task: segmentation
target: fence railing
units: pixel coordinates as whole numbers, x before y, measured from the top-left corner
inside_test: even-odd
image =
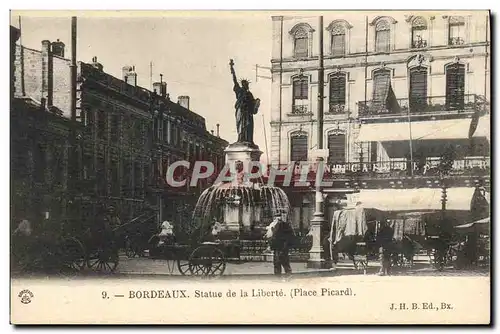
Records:
[[[456,159],[451,162],[450,167],[445,167],[442,159],[437,157],[433,157],[425,159],[414,158],[413,163],[408,159],[394,159],[387,161],[361,162],[349,162],[341,164],[326,164],[324,168],[323,180],[334,179],[343,179],[351,177],[387,178],[412,176],[435,176],[444,175],[467,176],[482,176],[489,175],[490,171],[490,156],[482,156],[480,157],[468,157],[460,159]],[[315,164],[311,163],[307,172],[307,177],[302,176],[303,170],[299,167],[297,161],[297,167],[291,172],[293,176],[291,181],[310,182],[315,182],[316,178]],[[286,176],[276,174],[275,182],[280,182],[284,180]],[[274,169],[285,170],[289,165],[284,165],[280,166],[273,166]],[[271,168],[269,166],[267,174],[270,175]]]
[[[396,99],[397,103],[389,104],[384,101],[371,100],[369,101],[358,101],[358,107],[359,117],[397,116],[400,115],[402,116],[410,114],[427,114],[444,112],[471,112],[485,107],[484,98],[482,101],[476,94],[467,94],[460,97],[440,96],[405,98]]]
[[[308,114],[309,113],[309,109],[307,105],[293,105],[292,108],[292,113],[293,115],[297,115]]]

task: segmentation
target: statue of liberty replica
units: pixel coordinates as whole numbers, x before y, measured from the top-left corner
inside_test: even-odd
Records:
[[[238,137],[237,143],[245,144],[251,147],[256,147],[253,140],[254,128],[254,122],[253,117],[258,111],[260,104],[260,99],[255,99],[249,89],[249,82],[246,80],[241,80],[241,86],[239,83],[235,73],[233,60],[231,58],[230,65],[234,85],[233,89],[236,95],[235,112],[236,121]]]

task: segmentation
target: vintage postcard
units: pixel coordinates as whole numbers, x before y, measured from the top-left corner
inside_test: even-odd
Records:
[[[490,287],[490,167],[491,45],[489,11],[183,11],[12,11],[10,18],[10,220],[11,324],[489,324],[491,320]]]

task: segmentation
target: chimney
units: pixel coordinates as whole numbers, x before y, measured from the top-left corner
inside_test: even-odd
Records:
[[[123,76],[123,80],[128,84],[135,86],[137,85],[137,74],[135,71],[135,66],[124,66],[122,69]]]
[[[52,43],[52,51],[53,55],[55,55],[64,58],[65,46],[65,44],[58,39],[57,40],[57,41]]]
[[[185,108],[189,110],[189,100],[190,100],[189,96],[179,96],[178,99],[178,104]]]
[[[91,65],[98,70],[102,72],[103,70],[103,65],[97,61],[97,57],[95,55],[92,59],[92,63]]]
[[[153,83],[153,91],[165,98],[166,98],[167,94],[167,83],[165,82],[157,82]]]
[[[217,134],[217,137],[219,137],[219,130],[220,124],[218,123],[216,125],[217,129],[217,133],[216,131]]]
[[[42,57],[42,77],[41,98],[45,98],[47,108],[51,107],[53,103],[53,58],[51,50],[51,42],[47,40],[43,40],[42,43],[41,55]]]

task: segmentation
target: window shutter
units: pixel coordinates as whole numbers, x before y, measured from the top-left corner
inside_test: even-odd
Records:
[[[293,89],[294,99],[308,99],[308,84],[307,79],[298,79],[293,82]]]
[[[330,82],[330,103],[334,105],[345,105],[346,95],[346,78],[345,74],[339,74],[331,77]]]
[[[447,67],[446,72],[446,101],[447,109],[452,110],[463,109],[464,105],[464,99],[465,77],[465,66],[461,64],[455,64]]]
[[[298,57],[307,57],[308,55],[308,39],[305,37],[299,37],[295,39],[295,56]]]
[[[382,30],[376,32],[376,52],[389,52],[390,50],[390,30]]]
[[[328,137],[329,163],[337,164],[341,164],[345,163],[345,134],[330,134]]]
[[[340,56],[345,55],[345,35],[343,34],[339,34],[337,35],[333,35],[332,38],[332,54],[335,56]]]
[[[385,103],[389,91],[390,81],[390,73],[391,72],[383,70],[385,71],[380,71],[374,74],[374,84],[373,99],[375,103]]]
[[[426,104],[427,96],[427,69],[422,67],[418,67],[411,70],[410,75],[410,110],[413,112],[418,111],[422,111]]]
[[[308,149],[308,139],[307,135],[303,134],[299,134],[299,135],[292,136],[291,141],[291,161],[307,161]]]

